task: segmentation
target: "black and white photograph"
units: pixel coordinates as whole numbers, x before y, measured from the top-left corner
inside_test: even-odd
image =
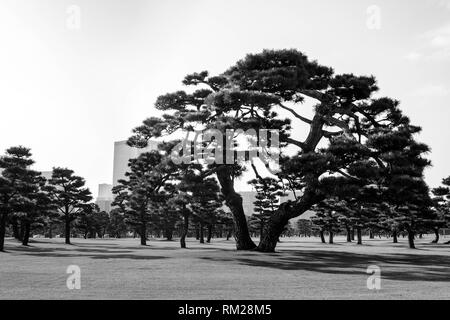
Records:
[[[271,319],[278,311],[275,301],[332,300],[450,300],[450,0],[58,0],[0,0],[0,300],[111,300],[175,302],[166,313],[190,319],[223,319],[237,315],[244,319]]]

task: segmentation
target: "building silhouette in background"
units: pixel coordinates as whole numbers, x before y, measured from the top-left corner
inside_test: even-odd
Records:
[[[101,211],[104,211],[109,213],[111,210],[111,204],[113,200],[112,188],[112,184],[99,184],[98,192],[98,196],[96,200],[96,203]]]
[[[119,141],[114,143],[113,181],[113,186],[117,185],[119,180],[125,178],[125,174],[128,170],[128,163],[130,159],[137,158],[140,154],[154,150],[157,150],[158,144],[160,142],[154,141],[149,141],[147,148],[134,148],[127,145],[126,141]]]
[[[96,202],[101,211],[111,212],[111,204],[113,201],[114,197],[112,192],[112,188],[117,185],[118,185],[118,181],[125,178],[125,174],[128,170],[128,164],[130,159],[137,158],[140,154],[154,150],[157,150],[158,144],[160,142],[154,141],[148,141],[148,147],[144,148],[134,148],[127,145],[127,141],[118,141],[114,143],[113,170],[113,179],[112,184],[99,184],[98,195]]]

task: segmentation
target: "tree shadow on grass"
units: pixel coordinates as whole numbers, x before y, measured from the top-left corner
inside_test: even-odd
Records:
[[[380,266],[382,278],[391,280],[408,281],[450,282],[450,257],[446,256],[429,254],[429,255],[400,254],[390,255],[359,254],[331,251],[325,251],[303,250],[301,251],[292,251],[275,254],[261,254],[259,255],[249,254],[246,258],[242,253],[238,256],[225,258],[215,257],[202,257],[201,259],[217,262],[227,262],[243,264],[247,266],[271,268],[278,270],[289,270],[308,271],[329,274],[359,274],[368,276],[366,272],[368,266],[373,265]]]
[[[24,255],[40,257],[69,258],[78,257],[78,258],[105,259],[123,259],[144,260],[165,259],[168,257],[159,256],[131,254],[134,251],[128,250],[121,250],[121,247],[117,248],[120,250],[108,249],[82,248],[75,246],[67,248],[63,247],[54,247],[50,248],[27,246],[29,247],[22,246],[18,247],[9,248],[7,252],[12,253],[19,253]]]

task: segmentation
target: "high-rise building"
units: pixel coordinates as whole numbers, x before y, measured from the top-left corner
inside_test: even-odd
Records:
[[[136,158],[142,153],[151,151],[157,149],[158,143],[157,141],[149,141],[147,147],[142,149],[138,148],[134,148],[127,145],[126,141],[119,141],[114,143],[114,151],[113,174],[113,184],[115,187],[118,183],[118,180],[125,178],[125,174],[128,170],[128,163],[130,159]]]
[[[112,184],[99,184],[98,195],[96,202],[99,207],[102,211],[111,212],[111,204],[114,198],[112,192],[112,188],[118,184],[118,181],[125,178],[125,174],[128,170],[128,164],[130,159],[137,158],[140,154],[154,150],[157,150],[158,142],[154,141],[149,141],[148,147],[140,149],[141,148],[134,148],[127,145],[127,141],[118,141],[114,143],[113,173],[113,179]]]
[[[112,189],[112,185],[110,184],[99,184],[98,195],[96,202],[96,203],[101,211],[110,212],[111,210],[111,206],[113,199]]]

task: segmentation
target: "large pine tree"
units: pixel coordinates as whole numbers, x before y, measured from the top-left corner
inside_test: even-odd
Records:
[[[396,137],[390,134],[409,121],[401,112],[398,102],[389,98],[373,98],[374,93],[378,90],[374,76],[358,76],[351,74],[335,74],[331,68],[321,65],[296,50],[266,50],[261,53],[248,55],[219,76],[211,76],[205,71],[187,75],[182,84],[198,89],[167,94],[157,98],[156,109],[166,112],[162,118],[149,118],[136,128],[130,140],[135,146],[145,146],[148,139],[169,135],[177,131],[193,131],[201,128],[220,130],[224,136],[227,129],[279,130],[280,144],[280,172],[278,176],[296,195],[295,199],[283,202],[267,223],[263,237],[258,246],[259,251],[274,252],[279,237],[290,219],[300,216],[316,204],[330,196],[325,189],[331,176],[340,176],[352,180],[361,180],[348,172],[355,163],[369,171],[374,167],[385,169],[390,160],[388,148],[396,149]],[[211,172],[216,174],[226,203],[232,212],[235,222],[236,245],[238,250],[254,249],[256,246],[250,238],[241,197],[235,190],[234,181],[241,171],[235,169],[245,163],[223,164],[217,163]],[[375,141],[380,137],[386,139],[385,148],[380,145],[371,145],[369,141]],[[302,126],[307,130],[292,131],[293,125]],[[306,104],[313,104],[312,115],[307,111]],[[367,179],[362,179],[361,184],[372,183]],[[259,135],[257,145],[262,142]]]

